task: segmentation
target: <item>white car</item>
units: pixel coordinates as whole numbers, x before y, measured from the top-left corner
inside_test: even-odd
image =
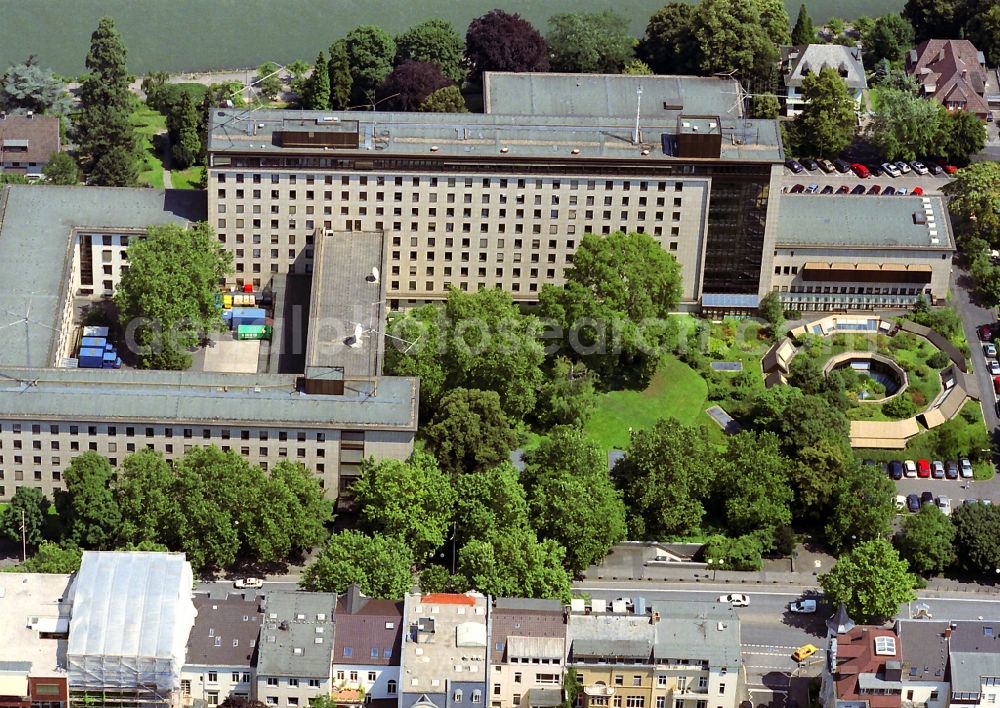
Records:
[[[816,612],[817,608],[817,602],[813,599],[805,599],[789,603],[789,611],[793,613],[811,614]]]
[[[896,193],[896,195],[901,196],[905,196],[909,193],[908,192],[907,188],[897,188]]]
[[[884,171],[888,174],[893,177],[900,177],[902,173],[896,165],[891,163],[883,163],[881,166]]]
[[[963,478],[972,478],[974,473],[970,460],[967,458],[962,458],[960,461],[960,476]]]
[[[904,460],[904,476],[908,478],[917,478],[917,467],[915,461],[911,460]]]
[[[245,578],[237,579],[234,583],[234,587],[242,589],[257,588],[262,588],[263,584],[263,579],[251,577],[249,578]]]
[[[991,375],[995,376],[1000,375],[1000,363],[996,358],[992,358],[987,360],[988,365]]]
[[[732,594],[721,595],[718,599],[719,603],[729,604],[733,607],[748,607],[750,603],[749,595],[736,593]]]
[[[997,354],[997,350],[995,344],[991,342],[987,342],[983,344],[983,350],[986,357],[991,358],[996,358]]]
[[[928,168],[919,161],[912,161],[910,164],[914,172],[918,175],[923,176],[928,174],[929,172]]]
[[[936,498],[936,503],[939,509],[947,516],[951,516],[952,512],[952,506],[950,498],[942,496]]]
[[[904,175],[910,173],[911,167],[904,161],[899,161],[894,164],[900,172]]]
[[[906,496],[902,495],[895,495],[895,504],[897,511],[902,512],[906,510],[907,506],[907,500]]]

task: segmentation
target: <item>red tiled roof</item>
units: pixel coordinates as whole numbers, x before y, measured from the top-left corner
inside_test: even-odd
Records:
[[[430,604],[465,605],[471,607],[475,607],[475,599],[466,595],[445,593],[432,593],[421,596],[421,603]]]
[[[901,661],[901,641],[894,631],[876,627],[858,626],[837,638],[837,664],[835,671],[836,695],[839,700],[856,701],[867,701],[871,708],[901,708],[901,694],[882,695],[871,693],[861,693],[858,687],[860,674],[878,674],[883,671],[887,661]],[[891,637],[895,643],[895,653],[891,655],[875,655],[875,640],[879,637]]]
[[[978,50],[969,40],[939,40],[931,39],[922,43],[915,49],[916,61],[907,60],[907,70],[923,87],[934,86],[934,97],[943,102],[964,98],[966,111],[982,115],[990,110],[984,96],[987,70],[979,63]]]

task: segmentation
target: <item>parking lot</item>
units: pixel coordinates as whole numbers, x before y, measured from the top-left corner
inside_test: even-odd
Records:
[[[865,179],[860,178],[852,172],[843,173],[835,172],[828,174],[819,169],[812,171],[806,170],[799,174],[794,174],[786,167],[784,171],[783,186],[789,189],[797,184],[808,185],[817,184],[820,190],[828,184],[836,189],[845,184],[853,189],[856,185],[861,184],[867,189],[876,184],[883,188],[890,185],[897,189],[902,187],[912,192],[913,188],[919,186],[924,190],[925,195],[940,195],[942,187],[953,179],[945,173],[938,176],[930,174],[923,176],[916,175],[912,172],[897,178],[884,174],[878,177],[872,176]]]

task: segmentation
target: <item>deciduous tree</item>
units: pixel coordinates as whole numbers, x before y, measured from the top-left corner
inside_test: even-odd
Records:
[[[904,52],[913,45],[913,29],[909,22],[899,14],[890,13],[878,17],[865,37],[865,60],[867,64],[871,58],[873,64],[882,59],[886,59],[892,62],[898,61]]]
[[[626,537],[625,509],[620,491],[614,487],[607,470],[607,458],[603,450],[592,440],[573,428],[562,427],[556,429],[534,450],[525,455],[524,483],[529,499],[531,524],[540,538],[554,540],[566,549],[566,567],[571,573],[580,574],[590,565],[603,559],[613,545]]]
[[[113,487],[122,516],[122,522],[119,532],[119,543],[160,542],[176,546],[177,542],[176,525],[183,512],[181,499],[176,492],[176,477],[170,465],[159,452],[152,450],[143,450],[125,457],[117,472]]]
[[[139,364],[146,368],[185,369],[190,365],[191,357],[187,350],[198,343],[202,332],[221,328],[221,310],[216,302],[217,284],[229,273],[233,256],[220,248],[211,227],[202,221],[188,229],[175,225],[150,226],[146,239],[133,239],[129,249],[129,269],[123,274],[115,295],[121,326],[127,333],[134,332],[138,344],[146,348],[139,351]]]
[[[784,308],[778,293],[774,291],[770,291],[760,301],[758,307],[760,314],[771,327],[776,334],[784,323]]]
[[[924,504],[918,513],[904,519],[899,543],[901,556],[906,559],[914,571],[925,576],[937,575],[953,562],[955,558],[954,540],[955,536],[955,527],[947,516],[934,504]]]
[[[431,18],[414,26],[396,38],[397,54],[396,59],[397,65],[407,60],[436,64],[443,75],[453,83],[460,84],[464,79],[466,71],[464,64],[464,43],[462,37],[446,19]]]
[[[405,461],[386,459],[376,462],[372,458],[363,463],[361,475],[351,487],[364,526],[373,533],[400,539],[409,548],[416,562],[424,562],[444,543],[454,514],[455,494],[450,477],[440,469],[434,457],[426,452],[416,451]]]
[[[481,472],[459,475],[455,480],[456,495],[455,516],[457,542],[461,545],[472,539],[487,540],[515,531],[529,528],[528,509],[525,491],[519,480],[519,472],[506,462]]]
[[[691,74],[696,72],[698,67],[697,47],[692,33],[693,19],[696,6],[685,2],[671,2],[651,15],[644,34],[637,47],[637,53],[657,74]]]
[[[610,10],[598,12],[561,13],[551,16],[549,20],[549,31],[545,39],[549,47],[550,63],[553,70],[574,73],[618,73],[629,59],[633,58],[636,40],[630,35],[626,18]]]
[[[66,538],[81,547],[93,550],[112,550],[118,537],[121,520],[121,512],[111,487],[114,472],[107,460],[94,452],[87,451],[72,460],[63,473],[66,491],[56,498],[66,533]]]
[[[955,528],[955,550],[959,565],[967,571],[992,578],[996,575],[995,570],[1000,567],[1000,547],[995,540],[1000,537],[1000,508],[981,504],[961,505],[953,510],[952,521]]]
[[[868,128],[868,132],[874,143],[889,160],[913,160],[919,156],[936,153],[944,137],[943,132],[944,109],[939,103],[922,98],[905,91],[894,89],[884,89],[880,94],[874,117]]]
[[[994,248],[1000,245],[1000,211],[995,207],[1000,201],[1000,163],[992,161],[980,161],[972,164],[958,172],[954,181],[944,187],[944,192],[952,197],[949,203],[949,209],[961,224],[963,231],[974,233]]]
[[[570,596],[570,579],[563,566],[565,549],[552,540],[538,541],[532,529],[520,529],[489,539],[468,541],[459,552],[458,575],[462,577],[469,587],[485,594],[501,597],[521,597],[558,599],[568,603]]]
[[[881,621],[896,615],[900,605],[916,598],[913,591],[914,577],[910,574],[907,562],[899,558],[898,553],[887,540],[875,539],[860,544],[849,553],[840,557],[831,571],[819,576],[819,581],[829,603],[835,607],[843,604],[851,617],[860,622]]]
[[[300,586],[306,591],[343,593],[352,583],[357,583],[365,595],[375,598],[398,599],[411,590],[414,580],[412,574],[413,559],[405,543],[400,539],[379,535],[369,536],[356,531],[347,530],[331,536],[314,562],[306,568],[300,581]]]
[[[74,185],[79,183],[80,177],[79,169],[73,157],[67,153],[63,152],[56,152],[50,157],[48,162],[43,169],[43,173],[50,184],[57,185]]]
[[[352,78],[351,102],[355,105],[364,105],[372,102],[378,89],[392,70],[397,48],[393,37],[376,25],[362,25],[351,31],[345,38],[345,47]]]
[[[435,63],[403,60],[385,79],[375,96],[384,110],[417,111],[428,97],[436,91],[448,85],[449,81],[441,72]]]
[[[485,470],[507,460],[510,453],[516,446],[518,437],[501,408],[499,395],[493,391],[457,388],[450,391],[440,400],[437,412],[424,432],[424,436],[437,458],[442,469],[452,475]]]
[[[892,521],[895,515],[895,485],[887,476],[878,472],[876,468],[855,464],[849,466],[835,478],[832,511],[825,529],[826,540],[834,554],[844,553],[858,543],[890,536],[892,529]]]
[[[78,572],[82,561],[82,552],[80,548],[70,543],[59,544],[54,542],[43,541],[40,545],[36,553],[28,559],[21,568],[24,572],[35,573],[68,574]]]
[[[786,44],[790,40],[788,16],[781,1],[773,0],[702,0],[693,14],[692,29],[698,51],[698,65],[701,73],[706,74],[735,72],[736,76],[755,93],[774,90],[777,63],[779,58],[778,44]]]
[[[532,71],[545,71],[549,70],[548,49],[543,37],[529,22],[518,15],[495,9],[471,21],[466,34],[466,59],[471,71],[471,78],[478,81],[486,71],[527,72]]]
[[[428,95],[419,106],[418,110],[426,112],[459,113],[467,113],[469,110],[458,86],[454,85],[449,85],[441,88]]]
[[[538,394],[536,416],[540,425],[545,429],[560,425],[567,425],[583,428],[596,406],[595,377],[583,363],[575,363],[566,357],[558,356],[552,363],[551,369]]]
[[[776,119],[780,114],[780,105],[777,96],[769,93],[752,96],[750,103],[750,116],[754,118],[771,119]]]
[[[34,487],[18,486],[10,502],[0,513],[0,532],[11,540],[20,543],[22,539],[22,528],[24,539],[28,545],[36,547],[44,541],[45,522],[50,508],[50,503],[41,490]]]
[[[266,99],[270,101],[276,100],[281,92],[282,84],[278,65],[272,62],[266,62],[259,66],[253,84],[255,89]]]
[[[942,122],[941,131],[943,138],[943,144],[934,152],[941,153],[951,161],[958,164],[967,164],[971,156],[981,151],[985,147],[987,139],[987,130],[983,121],[977,115],[961,110],[944,113],[941,118]],[[995,11],[1000,15],[1000,6],[996,6]]]
[[[856,127],[855,103],[849,94],[843,78],[832,67],[825,67],[817,74],[811,74],[803,80],[803,96],[806,102],[801,115],[797,117],[793,127],[803,148],[821,156],[835,156],[853,140]]]
[[[965,0],[907,0],[902,13],[904,17],[908,19],[914,30],[916,42],[937,37],[958,37],[961,33]]]
[[[303,464],[282,459],[266,477],[266,499],[282,503],[281,511],[283,524],[287,530],[291,551],[307,550],[321,544],[327,536],[326,525],[333,521],[333,509],[331,500],[325,497],[324,492],[316,475]]]
[[[717,468],[715,487],[723,507],[727,530],[737,536],[753,534],[759,537],[764,550],[772,550],[776,529],[792,522],[791,505],[794,493],[788,483],[790,462],[782,453],[780,442],[773,433],[743,432],[731,438]]]
[[[653,75],[654,73],[650,66],[644,61],[636,57],[625,62],[623,67],[621,73],[625,75]]]

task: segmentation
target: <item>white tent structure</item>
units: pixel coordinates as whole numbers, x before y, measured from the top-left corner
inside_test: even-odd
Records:
[[[187,640],[196,615],[192,597],[193,577],[191,567],[183,554],[143,552],[84,552],[81,567],[70,591],[73,601],[67,656],[70,691],[96,691],[129,694],[133,700],[142,695],[140,702],[161,702],[169,699],[170,693],[179,687]]]

